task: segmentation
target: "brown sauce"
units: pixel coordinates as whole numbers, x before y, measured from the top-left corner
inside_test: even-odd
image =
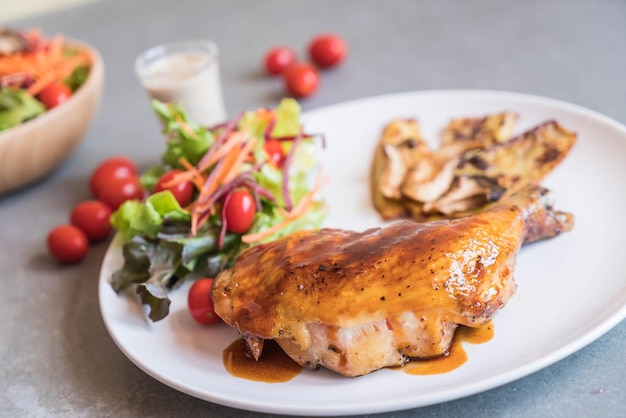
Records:
[[[467,361],[467,354],[462,345],[463,342],[474,344],[482,344],[492,339],[494,334],[493,324],[490,322],[480,327],[474,328],[459,326],[456,332],[447,354],[436,358],[422,360],[420,359],[413,359],[402,367],[395,368],[412,375],[424,375],[441,374],[449,372],[458,368]]]
[[[223,362],[226,369],[231,375],[244,379],[269,383],[281,383],[286,382],[292,379],[302,371],[302,367],[289,358],[284,352],[277,343],[271,340],[264,341],[264,345],[261,357],[257,362],[248,352],[245,341],[240,338],[235,341],[223,351]]]
[[[266,339],[260,361],[255,361],[248,352],[245,341],[240,338],[231,343],[223,352],[223,362],[226,369],[231,375],[248,380],[270,383],[281,383],[289,381],[299,374],[303,368],[286,355],[277,343]],[[467,354],[464,349],[462,343],[480,344],[491,340],[494,334],[493,324],[489,322],[481,327],[473,328],[461,326],[457,329],[448,353],[443,356],[424,360],[414,359],[403,366],[393,368],[412,375],[427,375],[447,373],[458,368],[467,361]]]

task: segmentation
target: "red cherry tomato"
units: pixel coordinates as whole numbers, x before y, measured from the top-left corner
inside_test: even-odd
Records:
[[[297,97],[305,97],[311,95],[317,90],[319,83],[319,75],[316,69],[312,65],[305,63],[291,65],[283,74],[284,80],[286,87],[289,92]]]
[[[83,231],[90,241],[98,241],[104,239],[109,236],[112,230],[110,219],[112,211],[110,207],[102,202],[94,200],[79,203],[72,211],[70,217],[70,223]]]
[[[98,191],[98,199],[107,205],[113,210],[117,210],[121,204],[128,200],[141,200],[144,195],[144,191],[140,185],[138,176],[132,174],[131,176],[111,179],[105,186]]]
[[[89,185],[93,196],[99,198],[100,191],[107,187],[107,184],[113,180],[130,176],[137,176],[138,171],[134,163],[128,158],[121,156],[117,156],[106,159],[96,167],[91,176]]]
[[[269,154],[270,159],[279,167],[282,165],[286,157],[284,150],[279,140],[272,139],[265,141],[264,147],[265,151]]]
[[[181,206],[186,206],[190,202],[194,192],[194,186],[190,181],[186,181],[167,187],[163,186],[172,180],[176,174],[182,173],[182,170],[171,170],[162,175],[155,186],[153,193],[156,193],[165,190],[169,190]]]
[[[334,66],[338,64],[344,59],[347,52],[347,46],[344,40],[336,35],[329,34],[325,34],[316,37],[309,43],[309,55],[315,64],[323,68]]]
[[[207,278],[202,278],[194,282],[189,291],[188,296],[188,308],[191,315],[196,321],[202,324],[214,324],[220,322],[220,317],[214,312],[214,305],[211,296],[211,290],[213,282],[213,279]]]
[[[254,220],[256,209],[256,204],[253,196],[246,190],[241,189],[233,192],[227,197],[224,203],[224,215],[228,231],[238,234],[243,234],[250,228]]]
[[[266,72],[271,75],[277,75],[283,73],[284,70],[297,61],[296,53],[290,48],[286,47],[275,47],[267,52],[264,58],[264,64]]]
[[[88,238],[80,229],[72,225],[61,225],[52,229],[47,238],[47,245],[50,252],[58,261],[69,264],[76,263],[84,258],[89,248]]]
[[[37,97],[44,105],[47,109],[51,109],[62,103],[67,100],[72,96],[72,91],[68,86],[61,82],[53,82],[44,87],[40,92]]]

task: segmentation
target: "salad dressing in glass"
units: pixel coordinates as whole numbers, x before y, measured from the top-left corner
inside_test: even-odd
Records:
[[[286,355],[277,343],[266,339],[260,361],[255,361],[248,352],[245,341],[240,337],[229,345],[223,352],[223,363],[226,369],[231,375],[248,380],[270,383],[282,383],[291,380],[301,372],[303,368]],[[416,359],[412,360],[401,367],[393,367],[392,370],[399,370],[411,375],[427,375],[447,373],[457,369],[467,361],[467,354],[463,347],[462,343],[481,344],[491,340],[494,334],[493,324],[489,322],[483,326],[476,328],[461,326],[457,329],[454,338],[447,355],[435,358],[422,360]]]
[[[141,83],[151,97],[165,103],[172,103],[183,106],[191,121],[206,126],[212,126],[225,120],[226,115],[220,78],[217,46],[209,41],[183,41],[176,43],[168,44],[152,48],[140,56],[136,63],[136,70]]]

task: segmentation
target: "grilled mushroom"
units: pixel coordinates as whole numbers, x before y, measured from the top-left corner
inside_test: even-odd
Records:
[[[518,117],[515,113],[504,112],[480,118],[454,118],[444,130],[441,148],[432,154],[419,134],[416,121],[409,119],[397,119],[387,125],[375,153],[372,186],[375,207],[386,220],[409,216],[421,221],[435,217],[458,217],[484,209],[486,205],[518,190],[528,184],[538,184],[565,158],[576,141],[576,134],[566,129],[555,121],[548,121],[517,136],[511,136]]]
[[[454,143],[462,143],[466,145],[466,149],[477,147],[487,148],[508,141],[513,135],[513,131],[518,118],[518,114],[511,112],[504,112],[481,117],[457,118],[451,120],[443,134],[442,143],[443,146]]]
[[[507,190],[499,184],[497,180],[488,177],[480,176],[460,176],[455,178],[452,186],[448,192],[439,199],[435,201],[425,203],[422,209],[425,214],[435,214],[439,213],[447,216],[451,216],[457,212],[470,212],[488,203],[496,201],[503,197]]]
[[[406,176],[407,172],[430,153],[426,144],[419,133],[419,127],[415,119],[398,119],[390,123],[384,128],[381,140],[376,149],[372,166],[371,180],[372,188],[372,196],[374,204],[379,213],[386,219],[393,219],[405,216],[407,211],[402,202],[401,186]]]
[[[531,183],[540,183],[567,155],[576,141],[576,134],[566,129],[555,121],[551,120],[543,123],[501,144],[482,150],[478,149],[466,151],[461,157],[461,161],[455,175],[484,176],[497,179],[499,183],[511,192],[521,189],[525,185]]]
[[[434,159],[422,161],[411,171],[407,175],[402,185],[402,194],[408,198],[420,202],[430,202],[434,201],[443,195],[450,187],[454,178],[454,171],[459,161],[458,157],[444,162],[440,165],[435,163]]]

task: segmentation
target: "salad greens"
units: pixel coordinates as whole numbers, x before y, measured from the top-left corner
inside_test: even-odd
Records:
[[[325,214],[325,204],[315,196],[324,182],[319,175],[315,184],[309,174],[315,170],[316,136],[304,133],[300,121],[300,106],[294,99],[283,99],[275,110],[266,109],[244,112],[226,123],[210,128],[195,125],[180,106],[153,101],[153,107],[163,123],[166,145],[160,164],[146,170],[141,177],[141,185],[151,194],[143,201],[127,201],[112,214],[111,223],[118,231],[118,238],[123,246],[124,265],[112,275],[111,284],[116,293],[134,289],[143,304],[148,306],[150,319],[157,321],[168,315],[170,303],[167,293],[185,280],[216,276],[220,271],[231,266],[239,254],[251,246],[270,241],[298,230],[320,228]],[[255,197],[256,209],[252,225],[244,235],[229,232],[226,219],[222,215],[223,203],[235,190],[246,189]],[[151,193],[162,174],[179,169],[178,181],[191,181],[195,186],[194,201],[183,208],[169,190]],[[278,140],[285,154],[284,162],[277,165],[264,146],[268,140]]]
[[[5,88],[0,89],[0,131],[4,130],[29,120],[45,112],[45,108],[43,104],[30,95],[25,90]]]
[[[84,84],[89,76],[92,60],[92,56],[85,48],[70,45],[60,34],[50,38],[43,36],[38,29],[23,31],[0,27],[0,131],[4,130],[28,121],[42,114],[48,109],[60,104],[60,97],[64,98],[72,94]]]

